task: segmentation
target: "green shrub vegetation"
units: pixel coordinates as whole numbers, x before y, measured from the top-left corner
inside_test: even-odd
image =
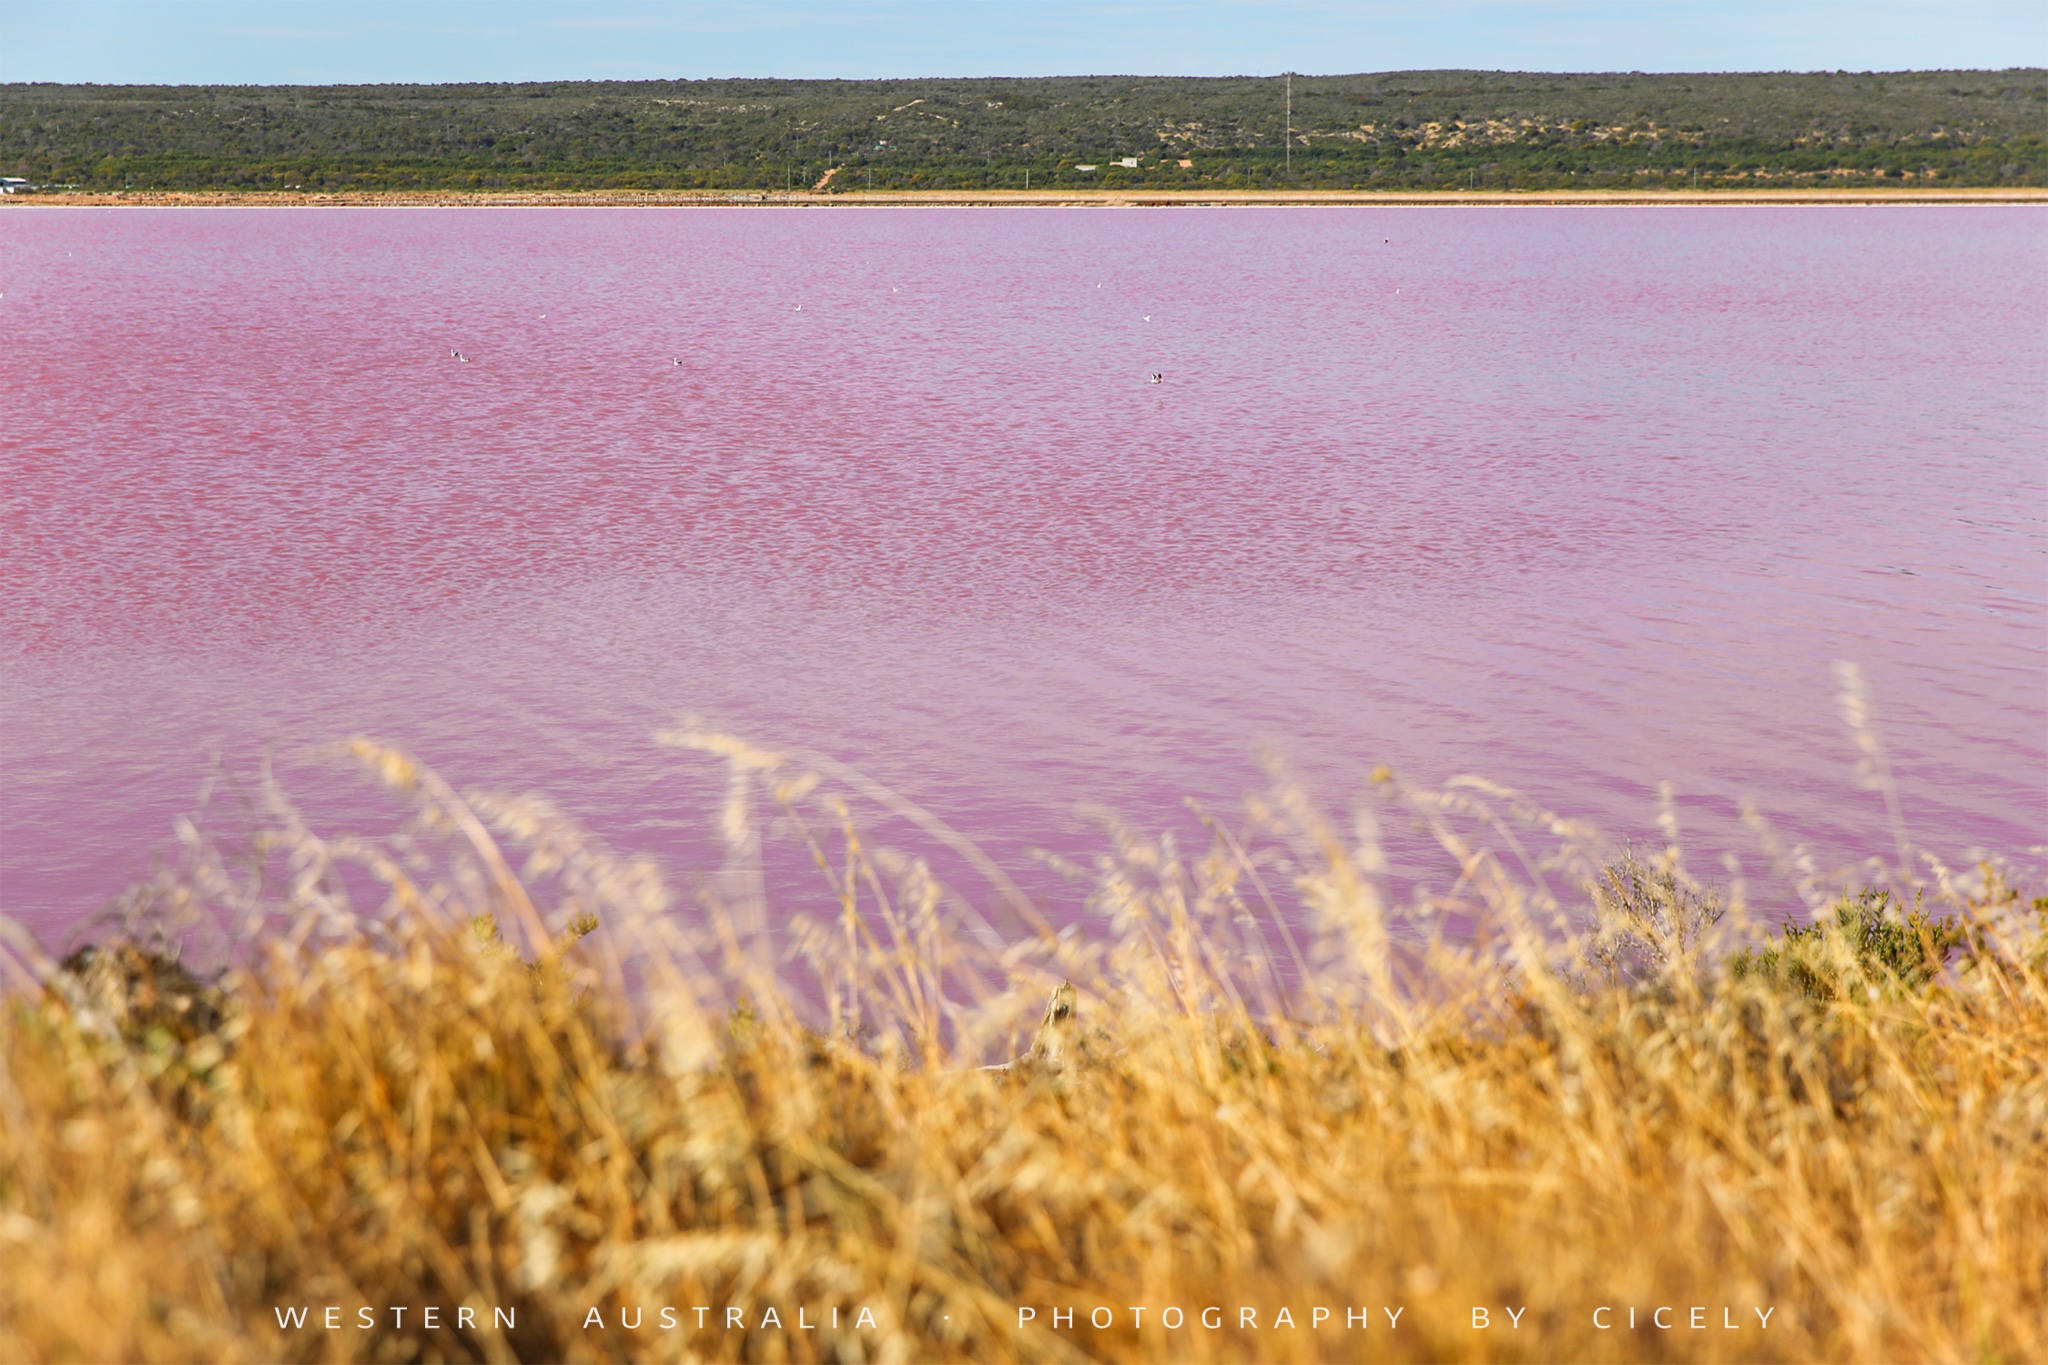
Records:
[[[829,191],[1031,188],[1268,189],[1588,189],[2048,185],[2048,71],[2019,69],[1887,73],[1565,74],[1435,71],[1292,78],[1292,139],[1284,78],[1085,77],[879,81],[749,80],[285,87],[176,87],[20,84],[0,85],[0,174],[91,189],[314,190],[822,189]]]
[[[1953,916],[1935,917],[1919,905],[1900,907],[1886,889],[1866,889],[1853,896],[1845,895],[1833,905],[1830,916],[1812,924],[1789,926],[1770,944],[1745,950],[1729,962],[1732,975],[1778,983],[1816,1000],[1832,1000],[1857,987],[1923,989],[1938,976],[1958,947],[1967,944],[1968,932]]]

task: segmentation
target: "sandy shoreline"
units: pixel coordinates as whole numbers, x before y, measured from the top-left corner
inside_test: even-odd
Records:
[[[327,193],[283,192],[66,192],[0,196],[0,206],[351,207],[692,207],[1033,206],[1084,207],[1259,206],[1614,206],[1984,204],[2048,203],[2048,188],[1996,189],[1903,189],[1893,190],[1620,191],[1400,192],[1336,191],[878,191],[818,192],[589,190],[520,192],[374,191]]]

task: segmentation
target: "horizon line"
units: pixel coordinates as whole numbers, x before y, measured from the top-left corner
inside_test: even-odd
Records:
[[[195,82],[137,81],[0,80],[0,89],[21,87],[203,89],[282,89],[695,84],[729,82],[828,84],[878,84],[923,81],[989,81],[1040,82],[1070,80],[1250,81],[1287,79],[1332,80],[1413,75],[1455,74],[1581,77],[1590,76],[1680,77],[1807,76],[1876,76],[2048,74],[2048,66],[1942,67],[1850,70],[1845,68],[1650,71],[1640,69],[1556,70],[1529,68],[1423,67],[1341,72],[1292,71],[1199,75],[1123,72],[1081,72],[1032,76],[995,73],[976,75],[911,75],[872,77],[752,75],[633,77],[603,77],[388,81],[217,81]]]

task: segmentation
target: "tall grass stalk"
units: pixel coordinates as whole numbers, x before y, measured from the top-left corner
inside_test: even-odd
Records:
[[[0,1358],[12,1360],[1975,1360],[2048,1359],[2048,1010],[2040,918],[1992,866],[1891,888],[1957,915],[1971,951],[1909,981],[1833,943],[1828,998],[1714,965],[1763,937],[1739,894],[1717,894],[1686,871],[1668,796],[1661,854],[1620,858],[1589,829],[1476,779],[1420,791],[1380,771],[1377,813],[1332,821],[1285,780],[1252,803],[1242,829],[1205,815],[1206,848],[1117,828],[1090,877],[1090,925],[1062,933],[961,837],[915,807],[895,811],[991,879],[985,905],[862,831],[859,776],[686,727],[663,740],[725,762],[727,865],[685,897],[536,798],[459,793],[399,752],[358,740],[351,752],[414,812],[402,834],[379,842],[318,834],[273,785],[247,838],[217,841],[188,826],[180,861],[129,898],[124,930],[62,964],[12,928],[0,956]],[[777,916],[761,861],[772,819],[814,862],[831,913]],[[1378,832],[1383,818],[1425,830],[1447,859],[1443,890],[1398,898]],[[185,971],[174,957],[212,932],[227,936],[218,981]]]

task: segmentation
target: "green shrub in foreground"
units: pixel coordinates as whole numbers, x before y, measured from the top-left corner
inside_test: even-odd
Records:
[[[1832,907],[1832,917],[1806,926],[1788,926],[1773,944],[1745,950],[1728,962],[1735,978],[1755,978],[1778,983],[1820,1002],[1838,998],[1855,985],[1924,988],[1939,975],[1956,949],[1968,945],[1969,933],[1952,917],[1933,917],[1917,904],[1909,908],[1896,901],[1886,889],[1866,889],[1853,896],[1844,895]]]

